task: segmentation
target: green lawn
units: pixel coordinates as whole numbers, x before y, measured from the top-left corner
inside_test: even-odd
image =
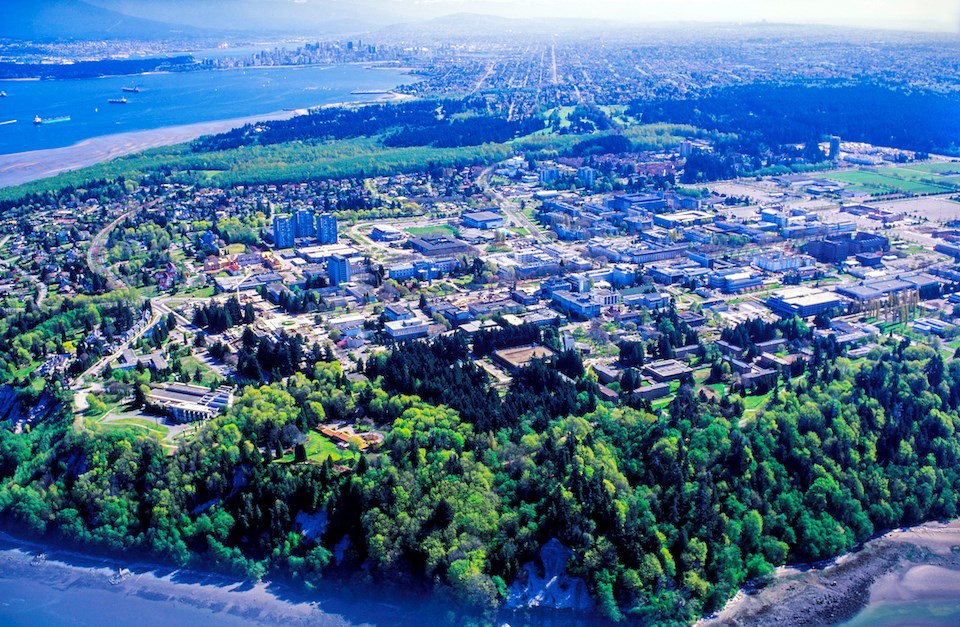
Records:
[[[191,377],[191,383],[195,383],[192,380],[193,373],[199,368],[202,376],[202,382],[199,384],[205,386],[214,381],[219,381],[221,378],[204,363],[200,361],[193,355],[190,355],[181,359],[181,364],[184,372],[188,373]]]
[[[412,227],[405,229],[407,233],[415,237],[439,237],[443,236],[450,237],[455,237],[458,232],[456,228],[448,225],[438,225],[434,226]]]
[[[307,434],[307,438],[305,445],[308,459],[310,462],[321,463],[328,457],[335,462],[345,458],[355,459],[359,454],[346,450],[346,451],[339,448],[327,438],[316,431],[312,431]],[[292,451],[276,461],[283,463],[292,463],[294,458]]]
[[[871,193],[893,193],[916,194],[939,193],[947,191],[949,187],[921,182],[920,179],[929,179],[931,175],[897,168],[885,168],[877,170],[857,170],[825,173],[824,178],[853,185],[856,190]]]
[[[212,286],[205,286],[191,289],[180,293],[184,296],[192,298],[209,298],[213,296],[215,292],[215,287],[211,285]]]
[[[757,396],[748,396],[743,398],[744,404],[746,411],[756,411],[764,406],[769,400],[772,395],[772,391],[765,394]]]

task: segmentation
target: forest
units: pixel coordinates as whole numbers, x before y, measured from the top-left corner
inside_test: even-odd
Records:
[[[357,579],[376,584],[421,582],[490,621],[522,564],[534,560],[540,547],[554,537],[574,551],[567,572],[586,580],[599,614],[610,620],[663,624],[689,621],[718,607],[748,580],[761,580],[784,562],[817,560],[842,553],[881,530],[956,515],[960,485],[960,362],[945,363],[939,352],[923,344],[891,340],[854,363],[834,344],[817,342],[804,374],[778,380],[766,409],[745,420],[742,405],[709,400],[684,383],[665,410],[616,408],[598,401],[595,382],[574,353],[522,368],[502,397],[471,362],[466,338],[454,336],[403,345],[364,364],[365,378],[346,379],[338,364],[315,351],[270,346],[283,354],[271,383],[247,385],[229,413],[202,425],[197,436],[168,457],[153,438],[131,430],[99,434],[74,424],[65,399],[61,413],[23,434],[0,430],[0,514],[8,527],[95,548],[131,551],[178,564],[217,569],[250,578],[283,578],[312,587]],[[320,423],[333,419],[368,421],[387,433],[380,450],[339,460],[313,461],[291,454]],[[730,339],[760,341],[772,332],[754,323],[734,332]],[[323,516],[318,534],[303,535],[296,520],[299,514]],[[254,355],[258,340],[243,338]],[[488,346],[514,338],[487,338]],[[51,381],[49,393],[62,395]]]
[[[181,70],[198,67],[192,57],[187,56],[138,59],[106,59],[91,61],[79,61],[72,63],[34,63],[0,62],[0,79],[80,79],[141,74],[147,72]]]
[[[767,149],[777,149],[786,144],[817,142],[836,134],[846,141],[856,141],[929,153],[960,155],[960,99],[958,95],[899,90],[871,84],[852,84],[824,81],[800,84],[760,83],[715,88],[705,95],[689,99],[668,99],[656,101],[637,101],[630,106],[629,113],[641,119],[643,123],[664,122],[680,123],[737,135],[730,148],[748,155],[761,155]]]

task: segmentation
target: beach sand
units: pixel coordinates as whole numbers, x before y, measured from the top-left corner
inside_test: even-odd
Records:
[[[5,616],[16,624],[18,616],[31,617],[25,624],[36,624],[63,619],[66,624],[107,624],[111,621],[140,617],[139,627],[155,624],[195,624],[206,619],[212,624],[233,626],[294,624],[326,627],[375,624],[418,625],[421,617],[415,601],[405,608],[389,603],[393,595],[377,595],[376,599],[359,599],[349,590],[331,588],[311,593],[291,584],[268,582],[253,583],[223,575],[78,553],[61,549],[44,548],[38,544],[0,533],[0,624]],[[44,560],[35,558],[40,551],[46,551]],[[36,603],[36,597],[47,598],[43,603]],[[30,601],[19,597],[30,596]]]
[[[0,187],[12,186],[70,171],[150,148],[186,142],[204,135],[219,133],[253,122],[277,119],[287,119],[295,115],[296,111],[284,111],[271,114],[121,133],[91,138],[66,147],[0,155]]]
[[[88,139],[66,147],[0,155],[0,188],[12,186],[52,176],[64,172],[74,170],[147,149],[190,141],[200,136],[221,133],[246,124],[270,120],[287,119],[296,115],[306,113],[308,109],[299,109],[291,111],[282,111],[266,114],[108,135]],[[326,104],[320,108],[400,101],[410,99],[407,95],[385,92],[370,95],[361,101]]]
[[[960,519],[945,523],[933,523],[888,532],[866,543],[860,550],[821,564],[784,567],[777,569],[772,582],[760,589],[741,591],[716,615],[700,621],[701,626],[730,625],[816,625],[844,623],[855,617],[866,607],[943,600],[953,602],[960,598]]]

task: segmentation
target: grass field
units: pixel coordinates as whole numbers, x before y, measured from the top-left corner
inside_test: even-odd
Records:
[[[405,229],[407,233],[415,237],[441,237],[439,236],[455,237],[458,232],[456,228],[448,225],[437,225],[435,226],[413,227]]]
[[[912,164],[907,167],[912,170],[916,170],[931,173],[960,173],[960,162],[938,162],[934,163]]]
[[[923,164],[916,166],[892,167],[833,172],[823,175],[827,179],[850,184],[854,190],[872,194],[889,194],[893,193],[912,194],[922,194],[943,193],[957,189],[957,183],[948,177],[941,176],[937,173],[923,169]],[[948,173],[954,171],[947,168]]]

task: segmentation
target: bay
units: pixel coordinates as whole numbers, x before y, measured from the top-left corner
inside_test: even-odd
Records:
[[[0,98],[0,155],[66,147],[91,138],[123,133],[274,113],[286,109],[302,109],[342,102],[360,102],[372,100],[372,92],[386,92],[412,79],[402,71],[358,65],[339,65],[234,69],[148,74],[75,80],[0,80],[0,90],[8,95]],[[33,123],[35,115],[43,118],[70,117],[69,121],[37,125]],[[127,98],[127,104],[110,104],[108,100]],[[123,87],[139,87],[138,93],[122,92]]]

